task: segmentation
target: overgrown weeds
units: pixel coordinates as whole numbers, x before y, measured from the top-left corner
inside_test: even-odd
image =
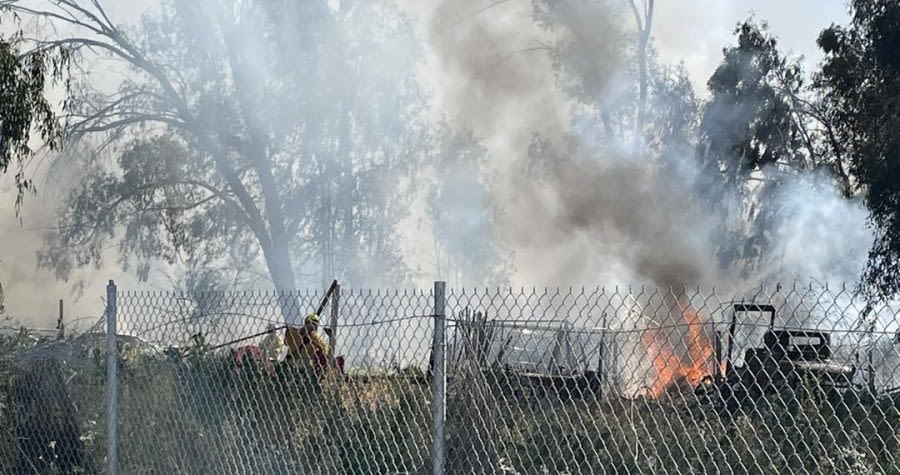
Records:
[[[559,397],[551,393],[514,392],[515,379],[489,377],[473,370],[449,382],[447,437],[448,467],[468,473],[787,473],[801,469],[818,473],[898,473],[900,402],[891,397],[873,398],[857,392],[830,392],[814,387],[766,396],[726,410],[700,402],[689,394],[657,399],[626,399],[589,393]],[[418,371],[406,370],[385,374],[357,374],[323,379],[298,368],[277,365],[273,370],[248,360],[239,369],[228,354],[197,353],[187,357],[172,352],[124,358],[120,361],[119,450],[121,473],[201,474],[206,473],[420,473],[428,468],[431,445],[431,389]],[[0,337],[0,473],[67,473],[61,462],[73,452],[62,452],[64,428],[76,430],[85,459],[80,467],[68,467],[68,473],[96,471],[104,467],[106,442],[105,357],[72,341],[42,345],[16,336]],[[30,373],[50,366],[59,377],[54,385],[34,384],[30,407],[17,393]],[[47,444],[56,436],[51,451],[28,444]],[[27,429],[21,421],[32,421],[38,425]],[[37,409],[47,413],[31,418]]]

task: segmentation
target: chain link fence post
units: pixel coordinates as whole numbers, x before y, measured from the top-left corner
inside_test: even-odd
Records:
[[[110,280],[103,307],[88,329],[57,338],[50,329],[30,330],[0,322],[0,473],[361,473],[566,473],[643,472],[702,473],[736,467],[741,472],[889,473],[900,465],[900,336],[900,306],[871,308],[855,292],[801,287],[771,296],[755,289],[752,296],[640,288],[450,290],[444,281],[434,281],[431,295],[427,289],[372,291],[332,287],[332,327],[341,331],[334,343],[337,371],[329,371],[325,359],[304,360],[306,347],[290,347],[272,326],[295,308],[314,308],[327,321],[329,304],[318,289],[293,294],[240,291],[186,297],[182,292],[120,292]]]
[[[118,353],[117,344],[117,309],[116,305],[117,289],[113,280],[109,280],[107,288],[107,307],[106,312],[107,322],[107,451],[108,475],[115,475],[117,471],[117,412],[118,407],[117,374]]]
[[[446,360],[445,356],[446,336],[445,295],[446,283],[442,281],[435,281],[434,286],[434,327],[432,351],[433,357],[432,388],[432,458],[434,475],[443,475],[445,459],[445,438],[444,433],[446,413]]]
[[[332,360],[337,353],[337,330],[339,317],[340,303],[340,285],[336,285],[331,298],[331,310],[330,325],[329,325],[331,334],[330,337],[330,341]]]

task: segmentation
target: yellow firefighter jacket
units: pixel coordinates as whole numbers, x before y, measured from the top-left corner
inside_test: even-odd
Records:
[[[286,331],[285,338],[285,342],[288,347],[291,357],[314,366],[325,366],[331,354],[330,346],[327,342],[319,333],[314,330],[309,330],[305,328],[289,327]]]

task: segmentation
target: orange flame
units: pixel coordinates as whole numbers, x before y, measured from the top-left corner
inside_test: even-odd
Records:
[[[714,355],[714,350],[707,336],[703,330],[699,315],[684,302],[679,302],[687,328],[686,342],[687,350],[686,358],[679,357],[669,343],[661,328],[648,329],[641,339],[648,350],[657,374],[655,379],[650,387],[650,396],[657,397],[664,393],[671,385],[687,382],[693,388],[705,377],[709,375],[709,365]]]

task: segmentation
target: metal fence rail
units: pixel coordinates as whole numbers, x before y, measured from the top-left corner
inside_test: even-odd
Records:
[[[301,328],[304,316],[322,303],[322,292],[291,293],[241,292],[195,295],[111,291],[109,319],[119,334],[111,340],[102,332],[36,340],[25,331],[0,336],[0,473],[309,473],[900,473],[900,349],[898,312],[890,305],[870,306],[848,287],[792,286],[738,293],[709,289],[602,288],[554,289],[455,289],[436,282],[434,289],[401,291],[337,289],[322,309],[318,330],[335,350],[324,359],[301,361],[283,346],[270,348],[269,325]],[[114,365],[108,365],[107,340],[115,345]]]

